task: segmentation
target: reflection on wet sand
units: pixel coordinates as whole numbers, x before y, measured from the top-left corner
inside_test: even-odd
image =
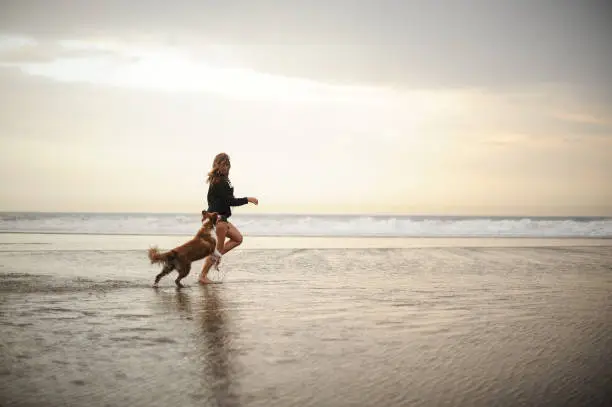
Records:
[[[191,316],[192,312],[191,302],[189,296],[189,294],[182,290],[177,289],[175,298],[176,298],[177,309],[181,314],[185,314]]]
[[[169,311],[178,312],[182,318],[195,321],[198,330],[194,338],[194,344],[197,354],[189,358],[191,363],[202,364],[201,384],[199,391],[203,398],[218,406],[240,406],[238,395],[234,391],[236,386],[233,375],[236,369],[232,365],[231,352],[229,348],[230,340],[228,325],[228,316],[224,309],[222,294],[218,287],[206,286],[200,288],[201,296],[178,288],[174,293],[158,292],[158,294]]]
[[[178,312],[181,317],[189,320],[193,320],[193,315],[191,301],[189,293],[183,290],[178,289],[174,292],[170,293],[159,289],[154,289],[157,295],[161,298],[164,309],[168,312]]]
[[[300,407],[321,406],[509,406],[522,405],[589,406],[612,405],[610,389],[612,350],[611,247],[570,247],[472,247],[347,250],[255,250],[238,252],[232,258],[231,273],[225,284],[176,291],[170,280],[157,291],[150,288],[151,269],[142,260],[142,252],[66,251],[0,252],[0,271],[0,404],[14,406],[198,406]]]
[[[200,325],[202,335],[201,350],[206,369],[203,378],[210,388],[217,405],[228,406],[236,406],[240,404],[238,396],[234,392],[235,384],[233,380],[234,367],[232,364],[228,323],[228,316],[224,309],[222,298],[222,293],[219,293],[219,287],[203,286],[202,290],[203,294],[200,298],[201,304],[198,321]]]

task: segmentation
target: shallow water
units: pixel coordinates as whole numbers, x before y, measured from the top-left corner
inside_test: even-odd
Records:
[[[612,347],[612,249],[608,246],[592,247],[486,247],[238,250],[224,258],[222,283],[202,288],[194,283],[202,262],[197,262],[184,290],[175,290],[172,275],[163,280],[160,290],[149,287],[158,268],[147,264],[144,250],[29,250],[0,252],[1,406],[150,406],[174,404],[184,406],[428,406],[604,405],[610,398]]]

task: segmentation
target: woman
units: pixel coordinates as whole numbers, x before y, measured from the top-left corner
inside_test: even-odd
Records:
[[[209,185],[207,197],[208,205],[208,212],[216,212],[219,216],[216,226],[217,246],[217,250],[222,255],[228,252],[242,243],[243,238],[239,230],[228,220],[231,215],[231,206],[241,206],[250,203],[258,205],[258,200],[252,197],[234,198],[234,189],[229,180],[229,171],[231,167],[229,156],[225,153],[219,153],[214,159],[212,168],[208,175],[207,181]],[[212,265],[220,261],[220,256],[211,255],[206,258],[199,280],[203,284],[209,284],[213,282],[206,277]],[[225,243],[226,236],[230,240]]]

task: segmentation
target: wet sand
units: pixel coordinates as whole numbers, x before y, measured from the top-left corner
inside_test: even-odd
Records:
[[[182,237],[39,235],[0,234],[0,325],[1,329],[0,406],[289,406],[600,406],[612,400],[612,240],[478,239],[309,239],[247,238],[244,245],[224,258],[220,284],[204,287],[195,284],[202,262],[196,263],[184,290],[175,290],[171,274],[156,291],[150,287],[158,268],[147,263],[145,249],[153,243],[165,248],[182,241]]]

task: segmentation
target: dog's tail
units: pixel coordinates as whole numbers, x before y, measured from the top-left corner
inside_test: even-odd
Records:
[[[155,246],[148,249],[148,258],[150,259],[151,263],[151,264],[160,263],[166,262],[171,255],[172,253],[171,251],[165,252],[160,252],[160,250]]]

